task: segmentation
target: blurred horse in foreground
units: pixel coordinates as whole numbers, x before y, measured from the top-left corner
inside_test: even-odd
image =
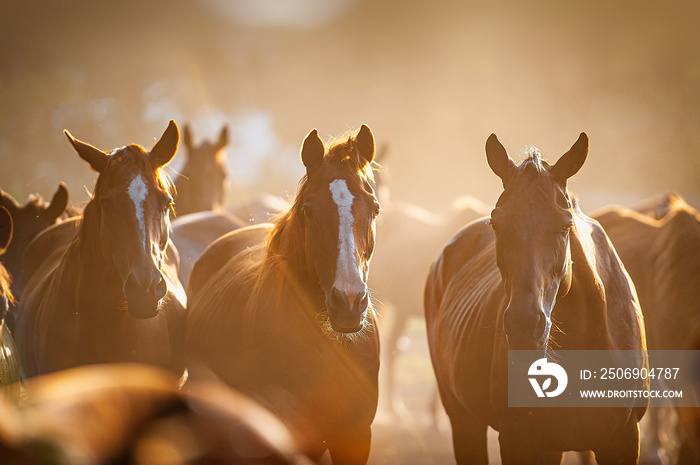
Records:
[[[314,129],[304,140],[301,157],[307,171],[291,209],[274,223],[247,227],[232,232],[213,243],[195,264],[188,287],[190,303],[187,331],[188,368],[203,364],[227,384],[259,400],[289,425],[305,453],[317,461],[327,449],[334,463],[363,464],[367,461],[371,440],[370,426],[376,412],[378,388],[379,349],[367,279],[375,238],[375,221],[380,209],[372,187],[373,134],[366,125],[357,134],[326,148]]]
[[[135,143],[106,153],[74,138],[66,131],[66,135],[75,150],[98,174],[94,192],[82,218],[65,221],[46,230],[36,237],[25,253],[27,282],[24,294],[16,313],[16,338],[24,376],[33,376],[83,364],[131,361],[149,363],[165,367],[180,373],[184,371],[184,339],[186,297],[177,277],[177,252],[168,240],[169,218],[173,200],[170,193],[170,183],[162,168],[175,154],[179,137],[177,125],[172,120],[163,135],[150,152]]]
[[[143,465],[166,464],[194,465],[237,464],[303,465],[310,463],[299,451],[286,427],[268,411],[247,397],[218,383],[208,381],[190,384],[187,390],[176,390],[177,379],[172,373],[152,366],[133,364],[111,364],[79,367],[34,378],[27,383],[26,398],[19,408],[0,401],[0,457],[3,463],[18,465]]]
[[[425,305],[430,352],[443,404],[450,418],[457,464],[488,463],[487,426],[499,431],[501,459],[504,464],[539,463],[560,463],[565,450],[593,450],[598,464],[636,463],[639,445],[638,423],[646,409],[646,401],[634,406],[601,409],[559,408],[508,408],[508,350],[537,350],[545,354],[554,349],[640,350],[638,364],[646,368],[644,323],[633,285],[600,224],[583,214],[566,189],[567,180],[581,168],[588,154],[588,137],[583,132],[575,144],[553,165],[544,162],[535,147],[530,149],[528,158],[517,166],[493,133],[486,142],[486,155],[491,168],[505,187],[489,219],[472,222],[451,239],[433,265],[426,284]]]

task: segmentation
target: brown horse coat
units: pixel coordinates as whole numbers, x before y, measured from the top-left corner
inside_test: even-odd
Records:
[[[365,463],[369,454],[370,426],[376,410],[379,355],[372,312],[367,299],[366,276],[374,239],[374,220],[378,207],[368,179],[374,148],[372,133],[364,125],[358,135],[330,147],[327,153],[315,130],[306,137],[302,154],[308,177],[302,184],[293,207],[273,225],[265,224],[239,229],[221,238],[207,248],[194,267],[188,288],[190,303],[187,332],[188,367],[193,379],[199,365],[204,365],[227,384],[259,400],[287,423],[308,455],[317,460],[327,448],[335,463]],[[336,263],[350,263],[341,258],[339,240],[348,226],[354,231],[353,252],[357,269],[335,268]],[[332,200],[330,193],[343,194],[341,199]],[[341,292],[336,286],[340,280],[346,284]],[[348,209],[339,214],[340,205]],[[357,332],[347,335],[336,331]]]
[[[177,126],[172,121],[161,139],[149,153],[139,146],[132,145],[107,153],[67,136],[76,150],[99,174],[93,197],[86,207],[82,218],[64,222],[44,231],[30,245],[26,253],[27,286],[15,318],[17,325],[15,334],[25,376],[32,376],[85,364],[132,361],[159,365],[180,373],[184,368],[184,332],[186,297],[177,277],[176,253],[168,241],[170,196],[160,168],[174,156],[178,138]]]

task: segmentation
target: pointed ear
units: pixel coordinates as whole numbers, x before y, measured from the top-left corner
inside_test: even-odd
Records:
[[[363,124],[360,129],[355,139],[356,144],[359,151],[361,155],[366,161],[366,163],[362,164],[363,168],[367,163],[371,163],[374,159],[375,155],[375,146],[374,137],[372,132],[369,127]]]
[[[307,169],[307,175],[310,176],[318,170],[322,164],[325,151],[325,147],[322,141],[318,135],[318,131],[314,129],[305,137],[301,151],[301,156],[303,163]]]
[[[492,133],[487,140],[485,146],[487,161],[493,172],[502,179],[504,186],[507,179],[516,167],[515,164],[509,156],[502,144],[498,140],[496,135]]]
[[[225,124],[220,133],[218,143],[217,141],[217,146],[220,150],[228,145],[228,126],[226,125]]]
[[[8,246],[12,238],[13,228],[13,223],[12,218],[8,210],[4,207],[0,207],[0,256],[4,253]]]
[[[179,139],[179,130],[177,125],[174,120],[170,120],[169,124],[165,131],[158,142],[154,146],[150,153],[151,160],[154,162],[157,167],[161,167],[168,163],[174,156],[177,150]]]
[[[578,172],[586,160],[589,148],[589,140],[586,133],[582,132],[577,140],[568,152],[565,153],[555,164],[552,168],[552,174],[560,183],[565,184],[568,178],[569,178]]]
[[[87,143],[77,140],[65,129],[64,133],[73,147],[82,159],[88,162],[92,169],[100,173],[106,169],[108,158],[108,154]]]
[[[48,220],[52,223],[60,216],[65,212],[68,202],[68,191],[66,185],[62,182],[61,182],[50,203],[50,204],[43,214]]]

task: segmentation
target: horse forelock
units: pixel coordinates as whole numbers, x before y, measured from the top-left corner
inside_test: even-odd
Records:
[[[108,155],[107,172],[115,172],[119,175],[130,172],[148,172],[152,173],[152,178],[155,182],[157,186],[164,190],[170,195],[174,195],[174,185],[171,178],[163,168],[159,166],[155,166],[150,157],[148,151],[138,144],[131,144],[124,147],[112,150]],[[97,185],[95,190],[97,192]]]

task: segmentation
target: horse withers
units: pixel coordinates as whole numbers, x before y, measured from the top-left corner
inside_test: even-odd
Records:
[[[487,426],[498,430],[502,463],[561,463],[563,450],[594,450],[598,464],[636,463],[639,445],[638,423],[647,406],[603,408],[508,408],[508,350],[516,350],[614,350],[644,350],[646,346],[643,321],[634,286],[600,224],[584,215],[566,188],[567,180],[581,168],[588,154],[588,137],[583,132],[575,144],[553,166],[545,162],[538,151],[531,147],[528,158],[516,166],[494,134],[486,142],[487,161],[492,169],[501,179],[504,189],[490,218],[473,222],[452,238],[432,266],[426,284],[425,305],[430,351],[442,401],[451,420],[455,455],[458,463],[487,463]],[[644,354],[640,352],[638,362],[645,364]]]
[[[291,209],[274,223],[241,228],[219,239],[207,248],[194,267],[188,287],[190,302],[187,331],[188,369],[193,380],[198,366],[204,365],[227,384],[257,399],[279,416],[290,426],[306,454],[317,461],[327,449],[334,463],[363,464],[367,461],[371,440],[370,426],[376,412],[378,393],[379,348],[367,279],[375,238],[375,220],[380,210],[372,185],[372,161],[374,157],[374,137],[366,125],[357,134],[326,147],[314,129],[304,140],[301,155],[306,173]]]
[[[162,168],[175,154],[179,137],[177,125],[172,120],[163,135],[150,152],[135,143],[106,153],[74,138],[66,131],[66,135],[75,150],[98,174],[93,196],[85,208],[83,217],[55,225],[37,236],[25,252],[25,268],[28,272],[26,288],[15,318],[17,330],[15,334],[25,376],[33,376],[85,364],[115,362],[141,362],[165,367],[179,373],[184,370],[184,334],[186,298],[177,277],[177,252],[168,241],[169,217],[173,201],[170,182]]]

